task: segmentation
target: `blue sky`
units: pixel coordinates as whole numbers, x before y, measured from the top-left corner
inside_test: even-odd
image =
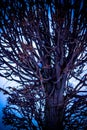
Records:
[[[8,126],[4,126],[4,124],[2,122],[2,115],[3,115],[2,111],[5,106],[7,101],[6,102],[7,96],[3,95],[2,91],[1,93],[0,91],[0,129],[3,130],[10,130],[10,127]],[[5,79],[0,77],[0,87],[5,88],[10,85],[13,85],[14,83],[15,82],[10,82]]]
[[[0,129],[3,130],[11,130],[10,126],[4,126],[4,124],[2,122],[2,118],[3,112],[2,111],[5,106],[7,102],[6,98],[7,100],[7,96],[3,95],[2,91],[1,93],[0,91]],[[8,81],[5,79],[1,77],[0,78],[0,87],[4,88],[4,89],[9,86],[14,86],[15,82],[14,81],[12,82]],[[38,127],[38,124],[37,123],[33,118],[32,121],[34,124],[34,125]]]
[[[0,129],[3,130],[10,130],[9,127],[4,126],[4,124],[2,122],[2,113],[3,115],[2,110],[6,104],[6,97],[2,94],[4,93],[0,92]],[[1,82],[1,78],[0,80]]]
[[[0,93],[0,129],[3,130],[10,130],[10,129],[2,124],[2,110],[3,108],[6,104],[6,95],[5,97],[1,91]],[[0,87],[4,87],[3,86],[5,82],[3,81],[6,81],[2,78],[0,78]]]

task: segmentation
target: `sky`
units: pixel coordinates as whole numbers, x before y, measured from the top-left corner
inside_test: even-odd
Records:
[[[0,130],[10,130],[10,127],[8,126],[4,126],[4,124],[2,122],[2,118],[3,112],[2,111],[6,104],[7,100],[6,101],[7,98],[8,97],[2,94],[4,93],[0,92]],[[10,82],[5,79],[0,77],[0,87],[5,88],[10,85],[10,86],[15,84],[13,83],[15,82]]]
[[[6,106],[7,100],[6,101],[7,97],[8,96],[5,96],[1,91],[0,93],[0,129],[3,130],[11,130],[11,127],[9,126],[4,126],[3,122],[2,124],[2,120],[3,112],[2,111],[5,106]],[[14,86],[15,82],[13,80],[12,82],[8,81],[4,78],[0,77],[0,87],[4,88],[4,89],[9,86]],[[34,124],[34,125],[38,127],[38,124],[37,123],[33,118],[32,121]]]
[[[2,122],[2,114],[3,116],[2,110],[6,104],[6,97],[2,94],[4,93],[0,92],[0,129],[3,130],[10,130],[9,127],[4,126],[4,124]],[[1,82],[1,78],[0,80]]]

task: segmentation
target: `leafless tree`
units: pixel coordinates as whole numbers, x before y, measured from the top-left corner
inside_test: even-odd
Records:
[[[87,95],[86,96],[82,96],[80,95],[79,97],[79,95],[76,97],[71,99],[70,102],[66,107],[65,113],[64,116],[64,122],[63,120],[64,126],[64,130],[68,130],[68,129],[72,130],[70,129],[74,130],[75,128],[75,130],[80,129],[86,129],[87,127],[87,123],[86,125],[87,119],[87,97],[86,99]]]
[[[41,91],[39,91],[41,90],[33,87],[36,87],[32,85],[28,86],[26,85],[25,87],[21,87],[23,86],[16,88],[18,87],[14,88],[16,87],[9,88],[9,91],[3,89],[4,94],[8,94],[9,95],[7,99],[7,104],[3,110],[3,123],[6,125],[10,125],[12,129],[17,129],[30,130],[41,129],[45,126],[43,125],[44,121],[44,110],[43,105],[44,107],[45,103],[43,99],[43,95]]]
[[[86,0],[71,0],[65,1],[67,0],[50,0],[49,2],[46,0],[24,0],[21,2],[20,0],[10,1],[2,0],[0,6],[1,4],[0,11],[0,69],[1,71],[0,76],[7,78],[9,80],[18,82],[22,86],[29,86],[29,91],[31,85],[33,85],[33,88],[31,87],[31,91],[38,89],[37,96],[41,91],[41,97],[39,100],[45,99],[44,104],[45,102],[44,110],[44,114],[45,124],[44,122],[45,129],[56,130],[57,128],[63,130],[63,124],[64,110],[67,105],[72,97],[76,97],[82,91],[82,87],[87,86],[87,75],[85,71],[87,60],[87,7]],[[77,83],[71,89],[69,85],[69,81],[76,78]],[[14,92],[18,92],[17,90]]]

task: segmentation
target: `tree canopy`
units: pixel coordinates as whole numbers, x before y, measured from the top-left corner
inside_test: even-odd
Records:
[[[61,1],[58,2],[52,1],[48,3],[47,1],[29,1],[29,2],[25,0],[26,1],[13,1],[15,2],[7,1],[9,2],[4,1],[1,5],[0,10],[0,60],[1,70],[3,70],[0,75],[5,77],[8,78],[16,80],[14,77],[17,76],[20,78],[17,80],[22,82],[20,83],[32,82],[36,79],[36,81],[40,81],[40,79],[39,68],[37,62],[43,61],[42,62],[44,69],[50,67],[54,69],[56,65],[56,61],[58,63],[59,62],[62,69],[62,73],[68,73],[75,69],[80,69],[76,66],[81,66],[85,63],[87,59],[86,49],[87,42],[86,44],[87,38],[87,30],[86,3],[82,1],[70,1],[66,1],[62,3]],[[73,75],[75,75],[74,73],[73,71]]]
[[[0,76],[8,79],[9,80],[18,82],[23,88],[28,87],[30,94],[34,92],[33,96],[37,99],[38,96],[40,101],[45,99],[47,106],[53,105],[58,104],[58,108],[60,106],[65,107],[69,102],[72,97],[76,97],[81,92],[83,87],[87,86],[87,75],[85,70],[87,62],[87,7],[86,0],[57,0],[59,1],[53,0],[48,1],[46,0],[21,0],[23,1],[17,0],[11,1],[1,0],[0,9],[0,72]],[[69,83],[71,79],[77,80],[77,83],[71,89]],[[57,96],[58,102],[54,100]],[[15,89],[16,94],[19,91]],[[64,92],[66,96],[64,98]]]

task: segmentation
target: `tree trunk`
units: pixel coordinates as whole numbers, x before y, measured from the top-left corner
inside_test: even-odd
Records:
[[[54,95],[55,96],[50,97],[46,103],[46,118],[45,116],[46,120],[46,129],[49,130],[47,129],[52,130],[62,130],[62,126],[63,112],[63,104],[61,104],[57,103],[57,102],[56,91]],[[56,100],[56,103],[53,102],[55,102]]]
[[[63,114],[64,108],[64,96],[63,96],[66,78],[65,77],[61,79],[63,80],[60,80],[56,86],[52,86],[55,88],[53,93],[46,99],[46,102],[45,113],[46,111],[45,116],[46,121],[45,124],[45,130],[63,130],[63,116],[64,112]]]

